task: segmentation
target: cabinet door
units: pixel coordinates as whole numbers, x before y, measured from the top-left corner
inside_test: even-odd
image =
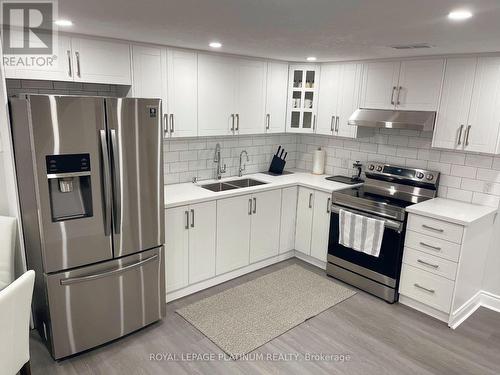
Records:
[[[167,102],[168,114],[168,132],[171,137],[190,137],[197,136],[198,132],[197,96],[198,92],[197,65],[198,65],[196,52],[168,49],[167,54],[168,88],[168,98]]]
[[[166,236],[165,254],[166,272],[166,288],[167,292],[179,289],[188,285],[189,251],[189,231],[188,227],[189,221],[189,216],[188,206],[167,209],[165,214]]]
[[[499,130],[500,124],[500,57],[480,57],[478,61],[477,69],[475,78],[470,111],[464,138],[464,150],[476,152],[489,153],[498,153]]]
[[[210,201],[189,206],[190,223],[189,234],[189,283],[192,284],[209,278],[215,276],[216,242],[216,201]]]
[[[290,187],[282,190],[281,209],[281,217],[280,240],[279,252],[282,253],[295,249],[295,231],[297,211],[297,187]]]
[[[327,258],[329,234],[330,220],[330,212],[331,194],[316,191],[314,195],[314,204],[312,225],[311,248],[311,255],[317,259],[326,262]]]
[[[295,243],[295,249],[306,254],[310,254],[311,248],[312,221],[313,217],[314,191],[310,189],[299,187],[298,193],[296,226]]]
[[[135,45],[132,46],[133,74],[133,96],[140,98],[159,98],[163,100],[163,112],[166,112],[167,85],[166,66],[166,49],[159,47],[154,47]]]
[[[398,80],[400,65],[400,61],[393,61],[389,62],[373,62],[364,64],[362,91],[361,94],[361,108],[387,109],[393,109],[395,106],[395,102],[397,91]]]
[[[251,224],[250,249],[250,263],[268,258],[272,256],[278,255],[279,249],[280,222],[281,214],[281,190],[276,190],[259,193],[253,195],[252,200],[253,205],[252,209]]]
[[[321,85],[319,90],[318,107],[317,122],[316,133],[321,134],[332,135],[334,132],[336,122],[337,110],[337,106],[339,98],[340,86],[340,80],[342,65],[338,64],[326,64],[321,67],[320,79]]]
[[[75,72],[75,81],[82,82],[89,82],[109,84],[132,85],[131,73],[130,44],[85,38],[72,38],[73,64]]]
[[[285,132],[287,98],[288,80],[288,63],[272,62],[268,62],[267,67],[267,79],[266,102],[266,112],[265,127],[266,133],[281,133]]]
[[[235,108],[235,59],[213,55],[199,54],[198,57],[198,116],[200,120],[198,131],[199,136],[229,135],[233,133]]]
[[[348,120],[353,113],[359,106],[359,101],[361,85],[362,71],[362,64],[343,64],[341,68],[339,91],[336,114],[338,117],[334,130],[334,134],[343,137],[355,138],[357,134],[357,127],[355,126],[348,125]]]
[[[55,49],[54,54],[56,57],[51,64],[44,64],[40,66],[26,66],[22,67],[16,66],[9,66],[9,64],[4,64],[6,78],[42,80],[73,81],[75,70],[71,63],[72,56],[71,53],[71,40],[69,37],[59,34],[58,37],[58,44]],[[16,35],[24,35],[24,33],[17,33]],[[5,56],[6,61],[9,61],[8,56]]]
[[[440,103],[434,131],[432,145],[433,147],[451,149],[462,149],[465,131],[471,100],[475,73],[477,62],[477,58],[449,58],[446,62],[444,79]]]
[[[236,103],[235,112],[237,117],[236,120],[235,134],[253,134],[264,133],[266,81],[266,63],[262,61],[243,59],[237,59],[237,82]]]
[[[399,79],[398,92],[396,96],[396,105],[398,109],[407,110],[419,110],[436,111],[438,106],[443,77],[444,59],[430,59],[428,60],[416,60],[402,61],[401,66]]]
[[[251,222],[251,204],[252,200],[250,195],[224,199],[217,200],[217,238],[216,261],[216,274],[218,275],[245,266],[249,264],[250,220]]]

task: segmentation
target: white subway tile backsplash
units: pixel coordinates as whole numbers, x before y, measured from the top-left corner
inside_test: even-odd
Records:
[[[477,167],[488,168],[492,168],[493,161],[493,157],[489,156],[478,155],[472,154],[467,154],[466,157],[465,161],[465,165]]]
[[[451,199],[458,200],[466,202],[472,202],[472,200],[473,192],[465,190],[457,189],[448,187],[447,189],[447,193],[446,198]]]
[[[473,195],[472,203],[476,204],[489,206],[492,207],[499,207],[500,203],[500,197],[487,194],[480,193],[475,192]]]
[[[461,177],[476,178],[477,168],[473,167],[458,165],[452,165],[451,170],[451,175]]]
[[[446,163],[461,165],[465,164],[465,154],[463,154],[452,152],[443,151],[442,153],[441,151],[441,157],[440,161]]]

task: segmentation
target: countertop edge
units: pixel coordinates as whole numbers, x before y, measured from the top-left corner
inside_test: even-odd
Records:
[[[468,226],[478,221],[483,219],[488,216],[495,215],[498,211],[496,208],[487,206],[480,206],[486,208],[490,210],[485,210],[485,213],[481,215],[476,217],[472,220],[467,221],[440,214],[417,208],[412,208],[412,206],[406,208],[407,212],[445,221],[456,224],[464,226]]]

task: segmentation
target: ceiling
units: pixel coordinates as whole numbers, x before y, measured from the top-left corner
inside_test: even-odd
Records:
[[[317,56],[318,61],[334,61],[406,56],[500,51],[500,0],[455,1],[451,0],[140,0],[61,0],[59,4],[59,18],[68,18],[74,22],[74,26],[63,29],[72,32],[197,49],[209,49],[208,42],[216,40],[222,42],[221,52],[294,61],[304,61],[307,56]],[[447,19],[447,13],[457,8],[468,8],[475,16],[466,21],[452,22]],[[388,46],[426,42],[434,47],[430,49],[396,50]]]

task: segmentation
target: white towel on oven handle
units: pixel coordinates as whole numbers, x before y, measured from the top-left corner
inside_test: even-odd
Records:
[[[346,210],[340,209],[339,212],[339,244],[351,249],[376,257],[379,257],[381,246],[384,230],[384,220],[380,220],[356,214]]]

